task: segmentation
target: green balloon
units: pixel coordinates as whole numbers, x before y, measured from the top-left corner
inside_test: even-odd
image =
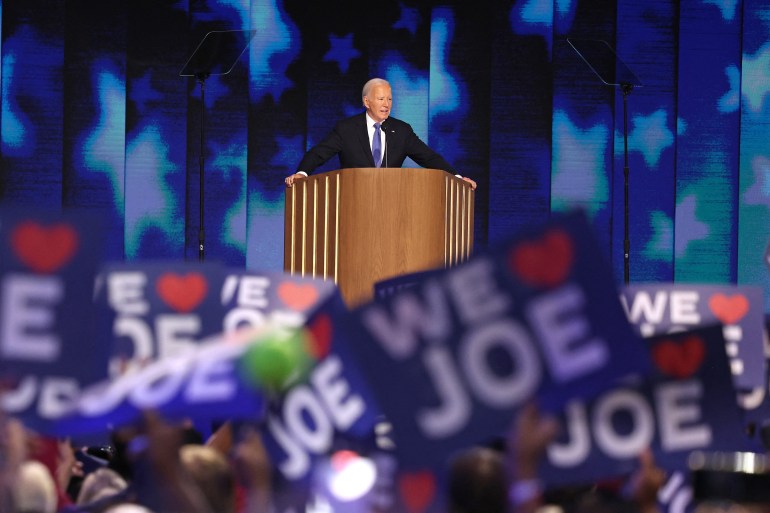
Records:
[[[305,336],[302,331],[295,330],[288,334],[276,332],[267,334],[260,338],[245,352],[240,361],[241,371],[245,378],[257,387],[273,391],[280,391],[304,377],[308,367],[309,358],[306,347]]]

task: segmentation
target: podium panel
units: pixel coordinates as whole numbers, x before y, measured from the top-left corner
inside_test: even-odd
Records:
[[[285,194],[284,268],[290,274],[335,280],[347,305],[354,307],[373,298],[373,283],[404,274],[454,265],[467,259],[472,252],[474,193],[467,182],[441,170],[401,168],[354,168],[314,175],[295,183]]]

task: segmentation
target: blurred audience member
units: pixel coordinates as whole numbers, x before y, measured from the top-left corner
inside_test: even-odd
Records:
[[[57,497],[56,484],[47,467],[38,461],[29,460],[22,463],[19,469],[15,484],[13,488],[13,494],[16,513],[55,513],[57,509]]]
[[[76,501],[78,505],[88,504],[93,503],[118,494],[123,491],[128,487],[128,483],[116,472],[108,468],[100,468],[89,474],[85,478],[82,484]]]

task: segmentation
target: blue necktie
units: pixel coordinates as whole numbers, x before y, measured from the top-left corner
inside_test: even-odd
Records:
[[[374,132],[372,144],[372,153],[375,165],[375,167],[380,167],[382,159],[381,140],[380,123],[374,123]]]

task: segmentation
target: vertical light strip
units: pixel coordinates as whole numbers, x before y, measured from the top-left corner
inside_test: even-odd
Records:
[[[306,181],[302,181],[302,232],[301,234],[302,238],[301,245],[302,249],[301,276],[305,277],[306,267],[305,263],[306,261],[306,253],[307,245],[306,241],[307,225],[307,190]]]
[[[460,224],[461,220],[460,215],[460,190],[461,188],[459,184],[457,184],[455,190],[456,199],[455,216],[456,221],[455,248],[455,266],[460,260],[460,239],[459,235],[460,231]]]
[[[316,278],[317,258],[317,251],[318,215],[318,180],[313,180],[313,187],[314,205],[312,229],[313,231],[312,235],[313,239],[312,250],[312,277]]]
[[[328,262],[329,240],[329,192],[330,182],[328,174],[324,179],[325,180],[324,203],[324,229],[323,250],[324,254],[323,259],[323,276],[324,280],[328,279]]]
[[[468,237],[466,249],[466,258],[470,258],[471,254],[473,235],[472,224],[474,208],[474,194],[475,194],[472,190],[469,194],[469,201],[468,208],[466,214],[468,229]]]
[[[444,224],[444,267],[449,267],[448,243],[449,245],[449,208],[450,202],[449,183],[450,181],[448,177],[445,177],[445,201]]]
[[[335,176],[336,184],[336,205],[335,214],[336,218],[335,223],[336,223],[335,238],[334,267],[334,280],[335,284],[338,283],[339,257],[339,248],[340,234],[339,230],[340,224],[340,175],[339,173]]]
[[[296,198],[295,190],[293,187],[288,189],[289,190],[291,206],[290,225],[291,234],[290,237],[291,242],[290,245],[290,274],[295,274],[296,270],[295,262],[296,254]]]
[[[464,184],[460,192],[460,250],[459,259],[462,263],[465,259],[465,238],[466,234],[465,217],[465,209],[467,208],[468,196],[468,186]]]
[[[454,219],[455,221],[454,211],[455,207],[454,202],[454,189],[455,185],[454,181],[450,179],[449,196],[450,198],[448,211],[449,217],[449,233],[448,237],[449,251],[449,267],[453,266],[454,260],[454,255],[453,251],[454,245],[453,243],[454,239]]]

